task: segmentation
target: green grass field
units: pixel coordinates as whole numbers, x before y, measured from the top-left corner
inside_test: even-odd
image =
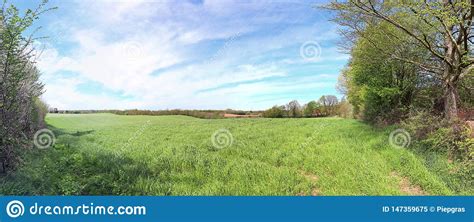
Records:
[[[470,190],[464,191],[454,190],[452,185],[429,168],[426,160],[406,149],[391,148],[388,141],[389,129],[376,129],[358,121],[336,118],[298,119],[218,119],[208,120],[182,116],[121,116],[109,114],[97,114],[69,115],[53,114],[47,116],[47,122],[55,133],[57,140],[53,148],[42,150],[35,149],[23,157],[24,163],[19,170],[5,178],[1,185],[0,192],[4,194],[37,194],[94,195],[98,194],[135,195],[435,195],[472,194]],[[232,134],[233,142],[229,147],[216,148],[210,138],[219,129],[226,129]]]

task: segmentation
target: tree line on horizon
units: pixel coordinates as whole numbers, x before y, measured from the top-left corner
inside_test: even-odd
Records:
[[[246,116],[272,118],[289,118],[312,117],[316,117],[339,116],[348,118],[352,116],[352,107],[344,97],[339,102],[339,100],[335,95],[323,95],[316,101],[311,101],[302,106],[297,100],[290,101],[288,104],[280,106],[276,105],[271,108],[264,111],[240,110],[231,109],[217,110],[202,110],[180,109],[153,110],[143,109],[113,110],[60,110],[56,108],[50,108],[49,113],[72,114],[112,113],[119,115],[149,115],[153,116],[174,115],[182,115],[205,119],[216,119],[225,118],[225,114],[234,114],[238,116]]]
[[[217,119],[224,118],[225,114],[246,115],[258,116],[263,112],[259,111],[252,111],[229,109],[222,110],[186,109],[174,109],[156,110],[142,109],[138,109],[116,110],[118,109],[110,110],[60,110],[56,108],[50,108],[48,113],[69,114],[83,114],[106,113],[110,113],[118,115],[147,115],[154,116],[175,115],[179,115],[188,116],[205,119]]]
[[[311,101],[306,104],[302,105],[296,100],[291,100],[288,104],[284,105],[276,105],[269,109],[265,110],[262,114],[263,117],[270,118],[299,118],[304,117],[308,118],[315,117],[320,117],[335,116],[348,117],[352,116],[352,109],[350,105],[345,98],[342,98],[340,102],[337,97],[333,95],[322,95],[317,101],[315,100]]]

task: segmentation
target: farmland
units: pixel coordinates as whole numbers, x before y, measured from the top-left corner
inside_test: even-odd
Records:
[[[201,119],[184,116],[127,116],[108,114],[48,114],[46,121],[56,138],[54,146],[46,149],[33,149],[22,157],[24,162],[18,170],[0,181],[0,194],[41,195],[237,195],[437,195],[472,194],[472,188],[462,186],[444,173],[436,171],[449,163],[441,156],[434,156],[428,161],[422,156],[404,148],[393,148],[388,140],[391,129],[378,129],[355,120],[337,118],[255,119]]]

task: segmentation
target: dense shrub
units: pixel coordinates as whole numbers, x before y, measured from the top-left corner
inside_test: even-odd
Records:
[[[280,106],[273,106],[273,107],[263,112],[263,117],[268,118],[282,118],[286,116],[286,112],[284,107]]]
[[[287,115],[288,117],[297,118],[301,117],[302,115],[302,108],[298,101],[294,100],[292,101],[291,101],[286,105]]]
[[[354,46],[351,52],[352,58],[347,68],[343,70],[339,79],[338,88],[339,91],[345,93],[349,101],[354,107],[354,114],[357,116],[370,123],[381,124],[389,124],[396,123],[408,116],[409,108],[413,106],[413,101],[416,97],[420,87],[416,87],[421,81],[416,74],[420,71],[413,66],[393,59],[386,55],[380,55],[378,49],[374,47],[371,43],[363,39],[359,39]],[[379,27],[371,27],[366,31],[369,33],[378,28],[387,28],[383,26]],[[402,50],[410,51],[409,47]],[[412,55],[408,52],[407,55]]]
[[[403,122],[401,126],[409,131],[412,138],[413,147],[417,152],[428,153],[422,156],[429,157],[433,154],[440,154],[446,156],[450,163],[445,167],[440,168],[443,169],[450,168],[449,172],[444,174],[449,175],[448,180],[456,180],[463,181],[467,187],[474,185],[474,166],[473,162],[474,158],[474,140],[471,136],[471,129],[462,121],[449,121],[444,118],[425,112],[417,112]]]
[[[471,138],[471,129],[464,122],[459,120],[449,121],[442,117],[425,112],[416,112],[403,122],[402,126],[409,131],[411,135],[420,146],[431,151],[447,153],[452,160],[463,162],[473,160],[474,148],[473,138]]]
[[[410,114],[409,118],[402,122],[402,127],[410,132],[410,133],[415,139],[422,140],[426,139],[430,134],[434,132],[438,129],[444,127],[448,125],[447,121],[440,116],[424,111],[415,111]]]
[[[322,115],[327,116],[334,116],[338,114],[338,110],[339,102],[336,96],[332,95],[322,95],[318,101]]]
[[[447,151],[451,159],[462,162],[468,162],[474,159],[474,139],[470,137],[470,130],[466,127],[462,125],[457,126],[462,128],[457,129],[456,127],[442,127],[431,133],[427,137],[424,141],[427,144],[429,144],[431,149],[439,151]]]
[[[353,107],[347,100],[343,99],[339,104],[338,111],[338,115],[343,118],[353,118]]]
[[[311,101],[305,105],[303,109],[303,113],[305,117],[312,117],[315,111],[316,110],[321,107],[320,106],[316,101]]]
[[[9,4],[5,1],[2,8],[0,8],[0,125],[0,163],[2,167],[0,170],[4,171],[6,167],[12,168],[18,161],[20,155],[25,147],[32,144],[27,142],[32,138],[36,130],[44,125],[44,118],[47,109],[45,105],[39,101],[39,97],[43,92],[43,86],[39,80],[40,71],[36,68],[35,61],[37,55],[34,49],[33,36],[24,36],[24,34],[42,12],[46,12],[43,8],[47,2],[44,0],[36,10],[27,10],[22,16],[14,5]]]

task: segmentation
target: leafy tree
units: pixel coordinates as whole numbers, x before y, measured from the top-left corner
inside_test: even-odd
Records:
[[[338,104],[338,100],[336,96],[332,95],[324,95],[322,96],[321,96],[319,100],[318,99],[320,106],[321,104],[324,113],[326,113],[326,115],[336,115],[337,106]]]
[[[263,112],[263,117],[268,118],[281,118],[285,117],[285,107],[281,106],[273,106],[273,107]]]
[[[378,49],[365,39],[361,37],[354,45],[351,52],[352,59],[345,70],[341,74],[338,86],[344,90],[349,100],[353,104],[355,114],[370,122],[397,122],[401,119],[405,118],[408,113],[409,109],[413,104],[416,94],[419,93],[421,88],[427,88],[431,84],[437,85],[439,82],[428,79],[422,79],[417,73],[421,71],[415,66],[411,64],[392,59],[388,56],[384,54],[380,54]],[[401,44],[396,46],[391,43],[386,43],[382,47],[405,52],[404,57],[409,59],[413,57],[421,57],[427,53],[419,49],[414,49],[406,45]],[[393,28],[384,24],[379,24],[374,27],[368,26],[364,31],[364,35],[375,35],[379,30],[383,30],[387,33],[391,32],[397,34]],[[422,104],[433,104],[434,100],[428,100],[418,101]],[[383,39],[383,36],[376,37]]]
[[[297,102],[299,101],[293,100],[288,103],[286,107],[288,114],[289,117],[297,118],[302,116],[301,109],[302,111],[301,105]]]
[[[27,10],[22,16],[16,7],[4,1],[0,11],[0,121],[1,125],[0,132],[0,156],[7,166],[11,166],[14,162],[17,156],[16,149],[25,143],[25,139],[31,138],[34,132],[42,123],[44,117],[45,111],[38,98],[43,92],[43,86],[39,80],[39,72],[35,65],[35,59],[36,55],[32,44],[35,39],[31,36],[25,37],[23,34],[41,14],[49,10],[43,8],[48,1],[44,0],[35,10]]]
[[[349,0],[351,1],[339,2],[335,1],[324,7],[336,11],[337,15],[335,21],[346,28],[342,32],[347,38],[349,44],[363,38],[381,53],[393,59],[414,65],[422,71],[417,74],[440,81],[444,93],[443,98],[444,113],[447,119],[454,119],[458,116],[459,85],[474,67],[474,59],[472,51],[472,40],[473,36],[471,32],[474,9],[472,1],[462,0],[420,1],[367,1]],[[403,40],[403,45],[409,45],[415,49],[424,48],[429,54],[429,58],[423,57],[414,57],[408,58],[398,51],[383,47],[384,43],[399,42]],[[370,35],[366,35],[365,31],[367,27],[377,27],[378,23],[387,25],[398,31],[393,36],[393,32],[386,32],[387,29],[373,30]],[[380,36],[384,36],[383,40]]]
[[[311,101],[305,105],[304,110],[304,115],[307,117],[311,117],[316,109],[320,106],[319,105],[316,101]]]
[[[344,118],[352,118],[353,116],[353,106],[344,98],[342,98],[339,104],[338,111],[338,115]]]

